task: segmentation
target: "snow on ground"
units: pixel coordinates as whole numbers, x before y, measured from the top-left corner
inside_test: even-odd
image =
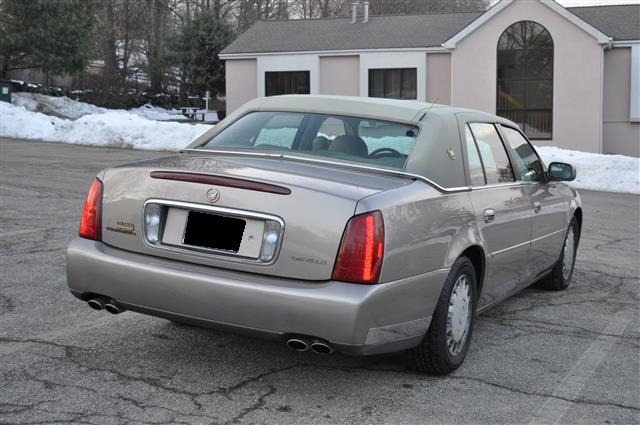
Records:
[[[202,124],[192,124],[173,122],[163,122],[150,120],[133,113],[121,110],[114,110],[101,113],[84,115],[76,120],[71,120],[29,111],[22,107],[0,101],[0,137],[6,137],[99,146],[120,147],[150,150],[180,150],[213,126]]]
[[[123,147],[137,149],[177,151],[185,146],[213,126],[202,124],[191,124],[175,122],[163,122],[150,119],[155,116],[163,116],[165,110],[158,111],[153,107],[143,107],[133,111],[111,110],[77,102],[69,99],[60,101],[55,107],[58,115],[77,115],[77,120],[67,119],[32,111],[39,103],[33,98],[18,96],[16,103],[21,106],[0,102],[0,137],[5,137],[100,146]],[[640,194],[640,158],[617,155],[607,155],[560,149],[556,147],[536,147],[546,165],[553,161],[571,163],[577,169],[577,179],[573,182],[568,182],[570,186],[580,189]],[[277,144],[280,137],[270,133],[265,135],[264,143]],[[67,102],[75,102],[68,107]]]
[[[35,93],[20,92],[12,94],[12,103],[17,106],[22,106],[27,110],[33,112],[40,112],[62,118],[77,119],[89,114],[102,114],[115,110],[100,107],[71,99],[65,96],[59,97],[51,96]],[[180,111],[175,109],[169,110],[149,104],[136,108],[125,111],[145,118],[158,121],[179,120],[188,120]]]
[[[609,155],[589,153],[578,151],[561,149],[556,147],[543,146],[536,149],[547,166],[550,162],[563,162],[571,164],[576,170],[576,180],[568,183],[572,188],[625,193],[640,194],[640,158],[617,155]]]

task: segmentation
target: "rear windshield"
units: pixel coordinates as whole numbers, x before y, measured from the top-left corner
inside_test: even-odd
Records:
[[[403,169],[407,158],[415,143],[418,131],[416,126],[387,121],[344,116],[287,112],[252,112],[240,118],[199,148],[207,148],[256,151],[280,151],[284,153],[293,153],[316,157],[336,159],[398,169]]]

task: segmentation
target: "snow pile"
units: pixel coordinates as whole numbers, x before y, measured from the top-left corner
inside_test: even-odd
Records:
[[[156,106],[149,104],[142,105],[144,106],[125,111],[145,118],[147,119],[159,121],[166,121],[171,120],[175,121],[182,120],[187,120],[188,118],[184,116],[180,110],[174,109],[169,110]]]
[[[617,155],[609,155],[589,153],[546,146],[535,148],[547,165],[552,162],[564,162],[572,165],[576,170],[577,176],[575,181],[568,183],[572,188],[625,193],[640,194],[640,158]]]
[[[69,120],[29,111],[22,107],[0,102],[0,137],[6,137],[99,146],[121,147],[150,150],[180,150],[213,126],[201,124],[192,125],[184,123],[168,122],[159,122],[146,119],[130,112],[118,110],[95,114],[86,115],[76,120]]]
[[[64,96],[61,97],[49,96],[36,93],[28,93],[20,92],[12,95],[12,103],[17,106],[22,106],[27,110],[33,112],[40,112],[62,118],[77,119],[90,114],[101,114],[109,112],[113,110],[74,100]],[[175,109],[169,110],[149,104],[126,111],[145,118],[158,121],[179,120],[188,120],[180,111]]]
[[[16,93],[12,95],[12,103],[17,106],[22,106],[27,110],[33,112],[41,112],[47,114],[54,115],[63,118],[76,119],[89,114],[96,114],[108,112],[108,109],[103,108],[83,102],[76,101],[65,96],[60,97],[50,96],[34,93]]]

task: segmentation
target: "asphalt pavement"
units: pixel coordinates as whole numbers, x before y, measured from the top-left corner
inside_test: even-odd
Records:
[[[65,277],[65,249],[75,234],[84,197],[96,173],[106,166],[163,155],[162,153],[9,140],[1,140],[0,149],[0,423],[68,423],[109,424],[137,423],[394,424],[452,423],[460,424],[601,423],[640,423],[639,320],[640,196],[583,191],[584,225],[572,286],[564,292],[547,292],[532,287],[479,316],[466,362],[459,370],[447,377],[430,377],[407,369],[403,354],[370,357],[328,356],[293,352],[283,344],[176,324],[161,319],[128,312],[116,316],[92,310],[68,293]]]

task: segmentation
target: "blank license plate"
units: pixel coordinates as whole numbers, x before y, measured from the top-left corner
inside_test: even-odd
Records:
[[[238,253],[246,224],[245,220],[207,213],[191,211],[189,211],[183,244],[199,247],[229,251]]]

